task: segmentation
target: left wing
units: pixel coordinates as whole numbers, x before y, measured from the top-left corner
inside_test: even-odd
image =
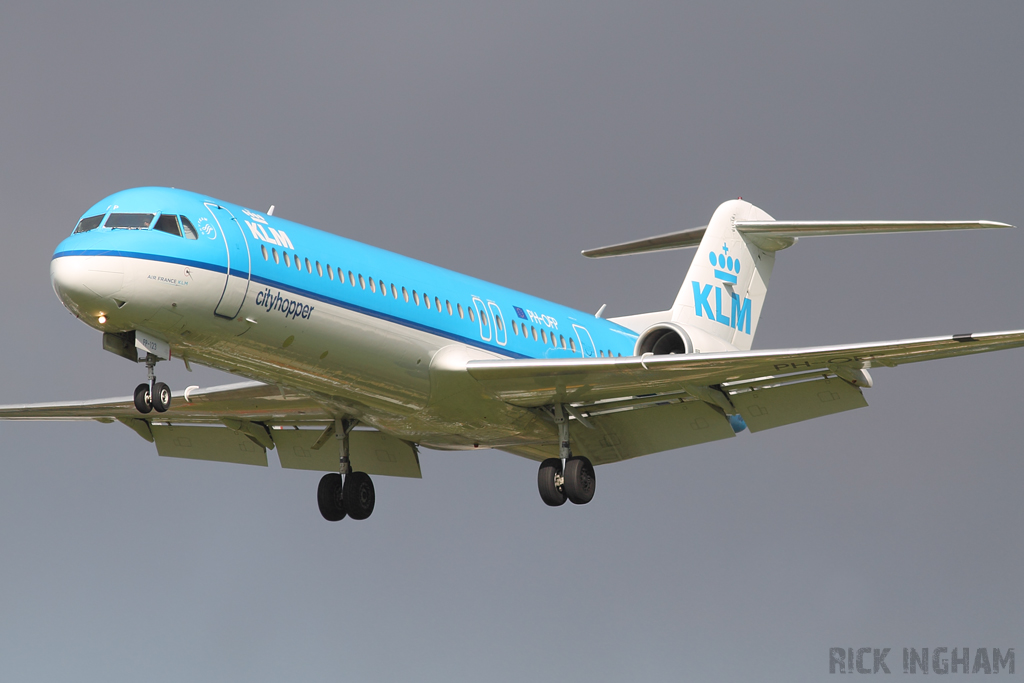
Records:
[[[790,349],[678,355],[651,355],[623,358],[513,360],[476,360],[468,362],[467,370],[491,395],[513,404],[530,408],[559,403],[582,404],[649,395],[682,392],[721,385],[738,387],[746,382],[778,384],[810,374],[817,376],[828,373],[842,377],[853,372],[879,366],[892,367],[907,363],[966,355],[1024,346],[1024,330],[973,334],[963,334],[906,340]]]
[[[619,358],[524,360],[480,360],[467,362],[467,370],[489,394],[512,404],[535,409],[560,402],[572,417],[570,424],[574,452],[587,456],[595,465],[731,437],[745,426],[754,432],[867,406],[860,388],[872,384],[866,369],[1024,346],[1024,331],[978,333],[898,341],[777,350]],[[556,442],[502,449],[538,460],[558,455]]]

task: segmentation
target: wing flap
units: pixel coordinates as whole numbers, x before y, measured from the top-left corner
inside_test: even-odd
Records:
[[[361,471],[373,475],[422,478],[417,451],[412,445],[393,436],[375,431],[354,430],[349,435],[350,459],[353,471]],[[338,471],[340,454],[337,439],[331,438],[318,449],[313,448],[321,434],[319,430],[299,429],[272,430],[282,468],[334,472]]]
[[[266,467],[268,463],[265,449],[244,436],[230,429],[221,427],[152,425],[152,431],[159,456],[253,465]]]
[[[587,456],[595,465],[633,458],[644,455],[734,437],[735,433],[728,420],[720,410],[700,401],[689,401],[647,406],[637,406],[614,413],[588,418],[594,428],[589,430],[577,422],[572,422],[571,431],[574,453]]]
[[[866,402],[860,389],[838,378],[819,379],[730,394],[730,400],[743,418],[751,432],[755,432],[867,406]]]

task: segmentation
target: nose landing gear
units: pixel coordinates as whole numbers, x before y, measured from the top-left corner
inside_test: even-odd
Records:
[[[144,415],[154,410],[161,413],[167,411],[171,404],[171,389],[164,383],[156,381],[155,370],[156,358],[152,355],[148,355],[146,363],[149,383],[144,383],[137,386],[134,393],[134,403],[137,410]]]

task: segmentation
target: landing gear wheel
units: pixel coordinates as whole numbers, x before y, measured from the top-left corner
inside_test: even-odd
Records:
[[[134,404],[139,413],[146,414],[152,411],[153,407],[150,396],[150,388],[149,384],[144,383],[137,386],[134,393]]]
[[[375,497],[374,487],[370,476],[363,472],[352,472],[346,476],[344,484],[343,497],[345,509],[350,517],[355,520],[362,520],[368,518],[374,509]]]
[[[538,486],[541,498],[546,505],[554,507],[563,505],[566,500],[566,495],[562,487],[557,484],[555,478],[562,474],[561,460],[557,458],[550,458],[543,461],[540,466],[538,473]]]
[[[347,515],[343,501],[342,475],[335,473],[324,474],[319,483],[317,495],[318,506],[321,514],[328,521],[339,521]]]
[[[169,408],[171,404],[171,390],[165,383],[159,382],[155,384],[152,399],[152,407],[158,412],[166,412]]]
[[[572,503],[579,505],[588,503],[593,499],[595,492],[596,479],[593,466],[587,457],[575,456],[567,459],[564,476],[564,486],[565,494]]]

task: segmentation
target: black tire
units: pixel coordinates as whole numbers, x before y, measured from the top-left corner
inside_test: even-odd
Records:
[[[347,475],[345,479],[343,496],[345,508],[349,516],[355,520],[364,520],[372,514],[375,503],[375,493],[373,484],[370,476],[363,472],[354,472]]]
[[[572,503],[579,505],[588,503],[594,498],[596,483],[596,479],[593,466],[587,457],[577,456],[568,459],[565,469],[564,480],[565,494]]]
[[[134,404],[139,413],[146,414],[152,411],[153,407],[149,399],[150,388],[148,384],[143,383],[137,386],[134,393]]]
[[[561,473],[561,460],[557,458],[551,458],[543,461],[540,466],[538,473],[538,488],[543,502],[549,506],[555,507],[563,505],[566,500],[566,495],[563,489],[555,485],[555,476]]]
[[[152,399],[153,408],[158,412],[166,412],[169,408],[171,404],[171,390],[165,383],[159,382],[155,384]]]
[[[339,521],[347,515],[343,502],[343,488],[341,475],[337,473],[324,474],[319,483],[317,497],[318,506],[321,514],[329,522]]]

